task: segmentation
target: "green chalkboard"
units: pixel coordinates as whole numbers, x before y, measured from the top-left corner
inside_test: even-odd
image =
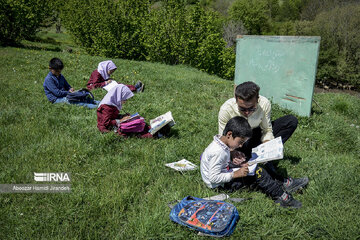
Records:
[[[281,106],[292,110],[302,116],[310,116],[315,80],[320,42],[320,37],[288,36],[258,36],[242,35],[237,37],[236,56],[235,81],[236,85],[246,81],[253,81],[261,87],[260,94],[270,99]]]

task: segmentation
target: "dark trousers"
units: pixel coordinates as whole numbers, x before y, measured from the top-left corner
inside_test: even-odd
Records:
[[[274,176],[271,175],[266,169],[266,167],[260,167],[258,165],[255,171],[255,176],[245,176],[247,177],[233,179],[232,181],[224,184],[224,187],[219,187],[220,190],[223,190],[231,192],[238,190],[245,187],[249,187],[254,188],[258,187],[266,194],[275,199],[281,196],[284,192],[282,188],[282,182],[279,182],[275,180]]]
[[[282,138],[282,142],[285,143],[291,136],[296,129],[298,124],[298,121],[296,117],[292,115],[288,115],[281,117],[272,122],[272,124],[273,134],[275,138],[281,136]],[[253,129],[253,135],[242,147],[237,149],[237,150],[242,152],[246,155],[248,159],[252,156],[251,155],[252,148],[256,147],[262,143],[261,140],[262,133],[260,127],[258,127]]]
[[[281,136],[283,144],[288,140],[296,129],[298,124],[298,121],[296,117],[292,115],[287,115],[282,117],[281,117],[272,122],[273,134],[275,138]],[[253,129],[253,135],[241,148],[235,149],[242,152],[246,155],[247,160],[251,158],[251,154],[252,148],[256,147],[262,143],[261,140],[262,133],[260,127],[258,127]],[[265,164],[267,170],[273,177],[281,182],[285,181],[284,177],[278,174],[275,167],[270,161]]]

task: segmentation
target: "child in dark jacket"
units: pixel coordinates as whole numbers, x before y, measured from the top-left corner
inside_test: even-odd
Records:
[[[115,64],[110,60],[100,62],[97,69],[93,71],[87,84],[87,89],[91,90],[95,88],[100,88],[105,86],[113,81],[110,77],[110,76],[117,68]],[[134,85],[125,85],[133,92],[142,92],[144,88],[144,84],[140,81]]]
[[[52,58],[49,63],[49,67],[50,71],[45,78],[43,85],[45,93],[48,99],[52,103],[60,103],[75,104],[79,106],[82,106],[90,108],[96,108],[99,102],[95,100],[91,100],[84,102],[69,102],[66,97],[70,93],[75,91],[66,80],[64,76],[61,73],[64,67],[63,62],[58,58]]]
[[[133,133],[123,132],[121,130],[121,122],[129,118],[129,114],[121,115],[118,112],[122,109],[122,105],[130,98],[134,96],[134,95],[128,87],[122,84],[118,84],[109,91],[104,97],[100,103],[97,112],[97,125],[98,129],[102,132],[108,132],[115,129],[117,133],[122,136],[128,136],[135,135],[141,138],[150,138],[154,137],[147,131],[150,129],[148,125],[145,126],[142,132]]]

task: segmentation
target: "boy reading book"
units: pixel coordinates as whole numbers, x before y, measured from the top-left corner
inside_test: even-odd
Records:
[[[258,186],[261,190],[274,199],[276,203],[283,207],[287,207],[300,208],[302,204],[293,198],[291,194],[294,190],[305,186],[308,182],[307,178],[301,179],[294,179],[290,182],[285,184],[280,183],[273,178],[263,167],[257,166],[256,167],[254,176],[248,176],[248,163],[245,162],[245,157],[238,156],[234,155],[233,163],[240,169],[234,171],[230,167],[230,151],[242,146],[252,135],[252,131],[250,126],[246,119],[242,117],[237,116],[230,119],[226,125],[222,135],[218,135],[214,136],[214,139],[201,155],[201,160],[200,169],[203,181],[210,188],[217,188],[221,190],[233,191],[241,188],[247,185],[253,185]]]

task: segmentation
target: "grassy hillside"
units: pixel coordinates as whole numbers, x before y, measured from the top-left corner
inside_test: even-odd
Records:
[[[125,112],[138,112],[148,120],[171,110],[176,122],[170,138],[157,140],[132,138],[124,140],[111,133],[101,135],[96,126],[96,111],[70,105],[52,105],[47,100],[42,87],[44,77],[48,72],[48,61],[53,57],[60,57],[65,65],[63,72],[69,83],[76,89],[84,87],[91,73],[104,58],[73,53],[15,48],[0,48],[0,82],[1,86],[0,97],[0,184],[21,184],[34,183],[33,172],[71,172],[72,194],[0,194],[0,239],[16,238],[29,239],[47,238],[100,239],[198,239],[197,234],[169,220],[168,202],[190,195],[204,197],[217,194],[202,183],[199,170],[181,174],[165,167],[164,164],[185,158],[199,165],[199,156],[217,132],[217,113],[222,103],[232,96],[232,83],[185,66],[168,66],[160,64],[113,59],[118,68],[113,77],[123,83],[132,84],[139,80],[146,84],[145,92],[134,96],[124,107]],[[285,146],[285,158],[279,162],[281,173],[295,177],[308,176],[310,180],[309,187],[302,193],[294,196],[303,203],[303,208],[298,210],[281,209],[262,193],[245,190],[233,193],[231,197],[252,197],[251,201],[235,204],[240,214],[240,222],[230,239],[355,239],[360,237],[360,126],[360,100],[355,97],[339,94],[316,94],[314,97],[321,107],[314,105],[312,118],[300,118],[299,128]],[[274,106],[273,119],[288,112]],[[98,89],[93,94],[99,100],[105,95],[105,91]]]

